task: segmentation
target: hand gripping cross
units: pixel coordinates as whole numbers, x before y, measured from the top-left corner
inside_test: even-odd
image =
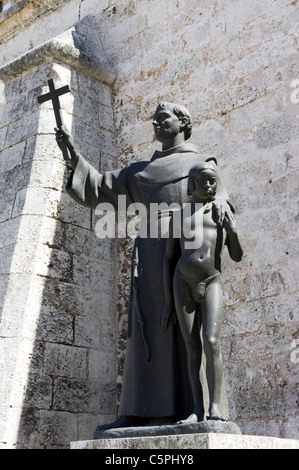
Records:
[[[52,100],[53,107],[56,120],[57,128],[60,129],[63,124],[59,99],[59,95],[60,96],[71,91],[68,85],[62,87],[56,90],[53,79],[48,80],[48,84],[50,92],[45,94],[38,97],[38,101],[40,104],[50,100]],[[65,141],[63,141],[62,145],[62,150],[63,156],[65,160],[69,160],[69,157]]]

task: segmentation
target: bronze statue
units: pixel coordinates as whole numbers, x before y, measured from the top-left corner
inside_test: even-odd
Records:
[[[167,329],[161,328],[162,314],[164,305],[163,264],[166,246],[166,238],[136,237],[133,254],[131,292],[128,316],[128,333],[122,390],[119,411],[119,417],[116,422],[100,427],[105,428],[122,427],[157,422],[165,422],[174,423],[193,413],[193,402],[187,368],[186,352],[180,329],[173,321],[169,321]],[[60,147],[67,146],[70,156],[69,162],[73,170],[67,185],[67,192],[79,203],[95,209],[100,202],[109,202],[117,209],[118,195],[126,195],[126,205],[136,202],[142,203],[147,208],[154,203],[170,205],[175,202],[181,205],[190,201],[190,197],[187,192],[189,170],[197,164],[212,159],[209,155],[200,154],[195,146],[186,142],[190,137],[192,129],[191,116],[185,107],[165,102],[158,105],[153,122],[155,136],[162,144],[162,150],[154,152],[151,160],[134,163],[125,168],[101,174],[88,163],[76,150],[73,138],[64,126],[56,130],[56,138]],[[212,203],[215,220],[222,227],[225,215],[229,210],[228,196],[217,169],[217,189]],[[171,215],[168,211],[161,211],[157,222],[165,221],[169,222]],[[225,394],[221,394],[224,398],[222,402],[225,407]]]
[[[243,252],[237,234],[235,217],[228,206],[222,224],[217,224],[213,202],[215,198],[217,187],[217,170],[214,161],[208,161],[200,164],[192,168],[189,173],[188,192],[192,195],[191,210],[187,216],[182,212],[181,217],[177,220],[180,225],[181,238],[175,238],[172,234],[178,228],[170,223],[170,235],[167,242],[164,264],[165,306],[163,314],[163,327],[167,328],[169,321],[175,310],[186,346],[188,370],[193,396],[194,407],[192,412],[185,420],[180,420],[178,424],[196,422],[204,420],[203,395],[199,374],[201,365],[202,349],[200,334],[201,327],[207,363],[209,393],[210,397],[209,412],[209,419],[227,421],[227,417],[220,412],[220,404],[223,372],[220,345],[220,335],[223,312],[223,291],[221,275],[221,255],[224,244],[227,244],[230,256],[235,261],[241,261]],[[189,233],[191,227],[200,233],[197,238],[201,242],[193,248],[188,247]]]

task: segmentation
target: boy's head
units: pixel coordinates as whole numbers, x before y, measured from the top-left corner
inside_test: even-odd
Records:
[[[192,121],[191,116],[188,110],[183,106],[172,103],[167,102],[163,102],[158,105],[156,110],[154,118],[153,123],[155,129],[155,133],[158,140],[163,140],[163,134],[176,133],[183,131],[184,133],[184,139],[187,140],[190,138],[192,131]]]
[[[192,195],[198,200],[214,200],[217,188],[217,175],[216,164],[212,161],[207,161],[192,167],[189,173],[188,184],[188,195]]]

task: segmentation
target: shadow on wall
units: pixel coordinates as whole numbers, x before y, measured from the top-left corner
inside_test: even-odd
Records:
[[[54,114],[50,103],[38,104],[37,97],[47,91],[41,84],[46,84],[48,78],[54,78],[58,86],[70,83],[73,93],[66,99],[61,100],[66,124],[80,141],[79,147],[87,160],[95,165],[102,159],[98,149],[101,143],[86,136],[81,139],[80,124],[87,116],[94,128],[94,136],[98,135],[95,123],[100,109],[106,107],[107,114],[112,113],[109,86],[89,82],[90,90],[98,94],[88,97],[88,79],[59,65],[51,63],[26,74],[6,86],[6,103],[2,131],[4,147],[1,153],[1,200],[3,208],[0,237],[4,262],[1,267],[1,340],[3,352],[1,362],[5,385],[1,402],[3,419],[1,427],[2,439],[6,446],[21,448],[37,448],[68,447],[71,440],[90,438],[97,424],[115,417],[115,386],[113,269],[115,265],[116,248],[114,242],[97,239],[93,231],[92,211],[74,203],[64,190],[69,172],[56,144],[53,130],[55,126]],[[87,96],[82,99],[82,89]]]

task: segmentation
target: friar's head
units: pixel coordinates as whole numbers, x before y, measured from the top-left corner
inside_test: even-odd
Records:
[[[166,139],[170,140],[171,138],[174,139],[178,134],[182,134],[185,141],[189,139],[191,135],[192,131],[192,121],[191,116],[187,108],[177,104],[166,102],[161,102],[158,106],[154,115],[153,124],[156,138],[163,143]]]

